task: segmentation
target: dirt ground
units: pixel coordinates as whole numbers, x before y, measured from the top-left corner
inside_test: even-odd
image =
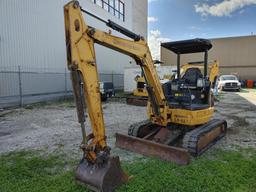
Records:
[[[39,106],[35,106],[9,111],[4,111],[0,113],[0,154],[6,153],[12,151],[27,149],[40,149],[44,152],[49,153],[54,153],[63,152],[75,158],[81,155],[81,151],[79,150],[79,146],[81,139],[80,127],[77,121],[76,111],[72,101],[65,103],[56,103],[48,105]],[[240,93],[226,92],[220,95],[220,102],[216,103],[215,114],[215,118],[227,119],[228,125],[228,135],[214,147],[218,148],[235,150],[239,147],[251,147],[256,148],[256,91],[244,91]],[[140,156],[129,152],[119,149],[114,146],[115,139],[114,134],[118,132],[126,134],[130,124],[146,119],[146,107],[129,106],[122,102],[111,101],[103,104],[105,122],[109,145],[112,149],[112,154],[119,155],[122,160],[131,160],[135,157]],[[86,122],[87,132],[90,130],[90,125],[89,120]]]

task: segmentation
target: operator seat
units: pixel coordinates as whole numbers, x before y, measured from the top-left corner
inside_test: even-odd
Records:
[[[198,87],[197,84],[197,80],[201,78],[203,80],[203,76],[199,68],[189,68],[185,73],[181,79],[185,84],[189,88],[185,88],[181,91],[187,95],[181,98],[179,98],[179,102],[175,96],[176,91],[172,90],[171,87],[172,83],[176,83],[175,82],[175,80],[172,82],[171,81],[164,84],[163,85],[163,90],[167,100],[170,107],[177,108],[181,108],[191,110],[198,110],[205,109],[209,108],[209,105],[207,101],[207,91],[202,91],[203,87]],[[194,100],[189,99],[191,96],[191,94],[195,96]],[[205,98],[201,99],[201,94],[205,94]]]
[[[203,76],[200,70],[201,69],[195,68],[189,68],[185,73],[181,79],[184,80],[187,85],[193,87],[197,88],[197,81],[199,78],[203,78]]]

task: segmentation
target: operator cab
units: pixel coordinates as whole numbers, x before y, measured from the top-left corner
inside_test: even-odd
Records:
[[[192,39],[194,40],[189,40],[172,42],[162,43],[161,46],[177,54],[177,75],[173,80],[168,82],[163,85],[163,89],[168,102],[171,108],[179,108],[191,110],[198,110],[205,109],[209,108],[211,104],[210,99],[211,83],[208,76],[208,52],[212,47],[211,41],[204,39]],[[180,61],[181,55],[186,54],[192,54],[195,53],[204,53],[204,61],[203,74],[200,69],[195,67],[188,68],[181,77],[181,66]],[[196,65],[199,62],[195,62]]]

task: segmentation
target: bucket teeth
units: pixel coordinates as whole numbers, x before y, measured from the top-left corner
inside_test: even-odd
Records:
[[[77,167],[75,176],[77,181],[81,184],[86,186],[95,191],[100,192],[111,192],[116,188],[122,184],[127,182],[128,181],[128,177],[121,167],[119,157],[115,156],[117,157],[109,157],[109,159],[105,162],[101,164],[93,164],[89,163],[86,159],[83,159]]]

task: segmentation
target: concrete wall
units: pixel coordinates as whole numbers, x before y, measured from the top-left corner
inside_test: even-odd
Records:
[[[147,38],[147,28],[148,24],[147,20],[148,14],[148,0],[132,0],[133,8],[132,7],[133,14],[132,18],[134,19],[132,20],[133,26],[132,30],[136,33],[142,35],[146,40]]]
[[[242,79],[252,79],[256,80],[256,36],[246,36],[242,37],[232,37],[226,38],[212,39],[213,48],[209,51],[209,61],[214,60],[219,60],[220,66],[221,74],[236,74]],[[176,65],[176,55],[170,51],[162,47],[161,48],[161,60],[167,65]],[[181,63],[184,63],[194,61],[203,61],[203,54],[188,54],[181,56]]]

